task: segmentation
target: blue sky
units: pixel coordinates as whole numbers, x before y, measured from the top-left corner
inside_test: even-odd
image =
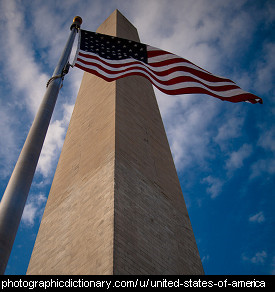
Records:
[[[206,274],[275,274],[275,216],[274,212],[275,178],[275,127],[274,123],[275,105],[275,1],[258,0],[104,0],[28,1],[0,0],[1,47],[0,62],[0,190],[2,196],[34,117],[45,91],[45,86],[53,71],[67,39],[71,22],[76,14],[83,18],[82,28],[94,31],[115,9],[119,9],[137,28],[142,42],[174,53],[188,59],[212,73],[230,78],[245,90],[262,97],[265,104],[232,103],[224,102],[205,95],[168,96],[155,90],[164,123],[201,257]],[[25,274],[49,191],[83,73],[75,67],[66,77],[54,113],[9,262],[5,274]]]

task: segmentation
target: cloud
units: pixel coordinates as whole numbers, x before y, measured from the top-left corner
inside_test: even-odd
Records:
[[[225,163],[225,169],[227,170],[227,174],[225,174],[225,177],[228,181],[232,175],[235,170],[241,168],[244,164],[244,160],[248,158],[252,153],[252,146],[247,144],[243,144],[237,151],[234,151],[228,154],[229,156]],[[206,190],[211,196],[212,199],[216,198],[221,192],[223,186],[225,182],[225,180],[221,180],[221,179],[210,175],[210,176],[205,177],[202,181],[202,183],[206,183],[209,185]],[[228,138],[231,136],[226,134],[226,138]],[[218,135],[220,135],[220,130]]]
[[[271,175],[275,174],[275,127],[270,127],[272,128],[264,130],[262,127],[262,133],[259,138],[257,145],[264,149],[266,153],[265,158],[258,159],[251,167],[251,172],[250,179],[251,179],[264,175]]]
[[[222,186],[223,188],[224,182],[222,180],[212,176],[207,176],[209,177],[205,177],[202,181],[204,183],[206,183],[210,186],[205,190],[211,195],[211,199],[213,199],[217,197],[220,193],[222,190]]]
[[[142,41],[147,43],[175,53],[189,59],[199,65],[210,71],[215,70],[213,73],[220,74],[221,67],[232,66],[229,58],[238,58],[237,53],[248,48],[257,24],[251,15],[257,15],[257,9],[252,5],[247,9],[241,9],[248,2],[245,0],[239,1],[233,4],[227,1],[207,1],[203,0],[189,1],[174,0],[172,1],[151,1],[141,0],[127,5],[132,7],[133,20],[142,37]],[[150,10],[150,18],[147,17]],[[221,61],[225,64],[221,66]]]
[[[275,153],[275,127],[270,128],[272,129],[268,129],[263,132],[260,136],[259,140],[258,141],[258,145],[267,150]]]
[[[41,220],[45,204],[47,200],[47,197],[42,193],[41,193],[34,195],[30,195],[25,206],[22,217],[22,222],[25,226],[30,227],[34,225],[36,220]]]
[[[63,104],[63,118],[60,120],[56,120],[51,123],[48,130],[43,147],[41,153],[38,163],[37,169],[44,177],[48,177],[52,172],[54,168],[53,167],[57,160],[59,156],[64,140],[66,132],[70,119],[74,106],[70,104]]]
[[[254,256],[250,257],[247,257],[247,256],[243,254],[242,256],[242,260],[245,261],[247,261],[254,264],[264,264],[267,257],[267,255],[266,251],[260,251],[262,252],[257,252]]]
[[[203,264],[204,264],[209,261],[210,257],[209,255],[205,255],[207,256],[203,256],[201,260]]]
[[[30,7],[17,1],[10,0],[0,2],[2,30],[0,63],[5,64],[4,74],[0,80],[4,78],[6,86],[10,83],[9,102],[12,106],[13,112],[9,115],[10,109],[0,101],[0,111],[1,117],[0,126],[1,134],[5,136],[5,140],[1,138],[0,145],[0,167],[1,165],[0,175],[4,178],[10,174],[20,150],[16,148],[18,138],[17,127],[13,127],[14,121],[12,117],[17,115],[16,110],[27,111],[32,117],[28,117],[28,122],[33,120],[46,89],[46,83],[49,78],[47,74],[43,73],[43,69],[50,67],[52,72],[63,49],[70,31],[69,27],[73,17],[68,20],[65,33],[63,28],[64,24],[54,8],[55,1],[50,1],[45,4],[32,3]],[[65,95],[69,96],[69,103],[67,96],[65,101],[61,100],[63,112],[63,116],[59,119],[53,120],[61,110],[57,106],[44,143],[37,169],[45,178],[52,173],[61,149],[79,86],[83,72],[71,69],[64,82],[63,90],[60,92],[59,101]],[[32,20],[32,28],[28,29],[28,17]],[[75,0],[69,5],[76,5]],[[39,64],[36,58],[39,53]],[[27,18],[25,15],[28,9],[28,16]],[[27,130],[25,126],[24,132]]]
[[[274,85],[275,67],[275,61],[274,57],[275,53],[275,44],[270,42],[266,42],[263,46],[263,52],[262,56],[263,56],[258,62],[256,70],[256,80],[254,84],[255,89],[261,93],[263,94],[273,89],[273,94],[274,92],[274,88],[273,83]]]
[[[40,67],[35,60],[35,53],[32,47],[31,37],[28,30],[26,29],[26,25],[22,9],[17,2],[10,0],[10,1],[1,1],[1,15],[3,20],[2,25],[2,32],[5,42],[1,43],[1,57],[0,57],[5,64],[5,70],[3,71],[12,86],[13,91],[24,96],[23,99],[21,95],[20,101],[24,103],[33,115],[35,114],[45,91],[45,85],[48,78],[46,74],[42,73]]]
[[[207,101],[198,96],[187,95],[183,97],[176,97],[172,96],[158,95],[158,100],[160,109],[173,156],[178,171],[182,171],[191,166],[198,166],[202,168],[208,167],[207,166],[206,160],[215,154],[210,151],[212,138],[211,125],[212,120],[216,117],[219,108],[215,102]]]
[[[251,167],[251,172],[250,179],[253,179],[260,176],[264,176],[268,174],[271,175],[275,174],[275,160],[274,158],[271,158],[267,159],[261,159],[254,163]]]
[[[248,158],[252,153],[252,146],[247,144],[244,144],[240,149],[231,153],[227,161],[226,162],[226,169],[230,171],[233,171],[237,169],[242,167],[244,163],[244,160]]]
[[[13,116],[12,112],[8,107],[3,105],[0,99],[0,131],[1,135],[0,144],[0,178],[6,178],[11,173],[14,162],[18,154],[18,150],[16,146],[16,140],[17,142],[16,136],[14,130],[15,125],[12,116]]]
[[[230,116],[229,118],[229,113],[225,113],[224,118],[220,125],[218,129],[218,134],[214,137],[214,141],[219,145],[222,151],[226,149],[229,143],[227,142],[232,142],[234,138],[240,137],[242,135],[242,131],[241,130],[243,126],[244,121],[244,117],[240,117],[235,114],[235,113],[230,112]]]
[[[265,218],[263,213],[262,211],[258,213],[249,217],[249,221],[252,222],[254,222],[261,223],[265,221]]]

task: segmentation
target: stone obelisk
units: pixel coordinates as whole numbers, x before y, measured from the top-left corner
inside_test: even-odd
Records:
[[[124,274],[203,274],[203,269],[178,178],[157,103],[152,86],[148,80],[139,76],[128,77],[112,82],[107,82],[91,74],[85,73],[81,84],[42,220],[29,265],[27,274],[103,274],[115,275]],[[137,29],[116,9],[98,29],[98,32],[129,39],[139,41]]]

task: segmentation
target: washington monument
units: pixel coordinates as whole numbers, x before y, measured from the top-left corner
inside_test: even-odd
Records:
[[[85,73],[81,84],[44,213],[29,265],[27,274],[83,275],[87,274],[108,275],[133,274],[204,274],[203,269],[181,188],[152,85],[148,80],[140,76],[126,77],[113,82],[107,82],[89,73]],[[97,32],[132,40],[139,41],[138,31],[117,9],[98,28]]]

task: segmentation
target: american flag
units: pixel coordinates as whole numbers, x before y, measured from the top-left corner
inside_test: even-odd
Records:
[[[253,103],[263,103],[261,98],[243,90],[235,84],[232,80],[214,75],[189,61],[176,55],[142,43],[89,31],[81,30],[79,43],[74,64],[78,68],[96,75],[107,81],[112,81],[124,77],[134,75],[140,75],[150,80],[151,83],[164,93],[172,95],[185,94],[206,94],[224,100],[232,102],[239,102],[243,101]]]

